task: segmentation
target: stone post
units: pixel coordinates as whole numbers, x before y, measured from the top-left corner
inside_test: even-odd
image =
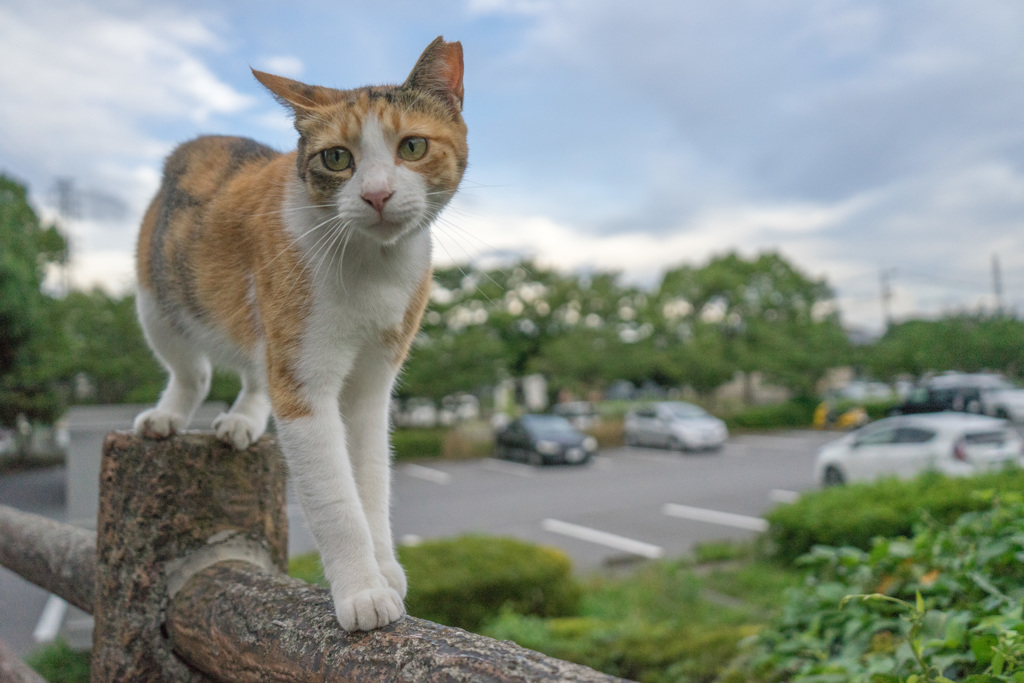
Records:
[[[165,613],[170,600],[192,575],[221,560],[241,560],[271,571],[287,569],[287,529],[284,462],[275,441],[267,436],[243,452],[220,443],[211,433],[187,433],[164,440],[150,440],[126,432],[112,432],[105,441],[100,480],[100,501],[98,514],[92,681],[107,683],[117,681],[181,682],[210,680],[174,655],[165,625]]]

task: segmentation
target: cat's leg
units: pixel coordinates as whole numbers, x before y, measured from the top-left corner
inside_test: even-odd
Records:
[[[264,434],[271,411],[271,404],[266,384],[265,373],[262,367],[246,366],[240,372],[242,388],[229,411],[218,416],[213,422],[212,427],[219,439],[239,450],[246,449]]]
[[[211,366],[209,360],[196,349],[195,344],[164,320],[152,295],[140,287],[137,297],[139,316],[147,339],[155,354],[169,372],[169,381],[156,406],[138,415],[134,423],[135,431],[141,435],[157,438],[164,438],[186,428],[196,410],[209,391],[211,376]]]
[[[342,394],[342,416],[349,429],[349,447],[358,489],[374,543],[375,556],[382,573],[390,585],[400,596],[405,597],[407,586],[406,576],[395,555],[390,519],[391,457],[389,433],[389,410],[393,386],[397,372],[389,352],[378,346],[377,348],[364,349],[344,387]]]
[[[301,382],[272,370],[269,379],[278,433],[289,465],[289,471],[320,552],[325,575],[330,584],[336,612],[340,625],[347,631],[379,628],[399,618],[405,612],[402,598],[382,574],[375,555],[374,542],[354,477],[346,441],[346,428],[341,416],[339,403],[340,381],[327,388],[323,377],[318,378],[319,388],[311,389],[309,383]]]

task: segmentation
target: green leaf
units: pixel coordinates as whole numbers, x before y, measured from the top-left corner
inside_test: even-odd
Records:
[[[987,666],[992,660],[995,646],[998,644],[998,639],[995,635],[987,634],[971,636],[969,640],[969,646],[977,662],[983,666]]]
[[[998,676],[1002,674],[1005,663],[1005,659],[1002,653],[995,651],[993,655],[990,667],[992,673]]]

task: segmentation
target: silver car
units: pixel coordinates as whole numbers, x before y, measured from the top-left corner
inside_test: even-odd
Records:
[[[649,446],[679,450],[719,450],[728,438],[728,431],[725,423],[698,406],[684,402],[661,402],[643,406],[627,413],[624,424],[624,437],[628,446]]]
[[[1011,464],[1021,464],[1022,442],[1020,436],[1005,420],[955,412],[944,412],[893,417],[875,422],[824,446],[819,452],[816,464],[816,477],[825,487],[846,482],[870,480],[885,476],[910,477],[927,470],[933,470],[949,475],[966,475]]]

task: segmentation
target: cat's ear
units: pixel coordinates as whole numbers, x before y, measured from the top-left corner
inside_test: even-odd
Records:
[[[413,88],[430,93],[449,103],[456,113],[462,111],[464,90],[463,85],[463,50],[460,42],[446,42],[440,35],[423,52],[407,79],[403,87]]]
[[[335,91],[323,87],[307,85],[298,81],[252,69],[253,76],[275,96],[282,105],[291,108],[298,119],[321,106],[330,104],[336,101]]]

